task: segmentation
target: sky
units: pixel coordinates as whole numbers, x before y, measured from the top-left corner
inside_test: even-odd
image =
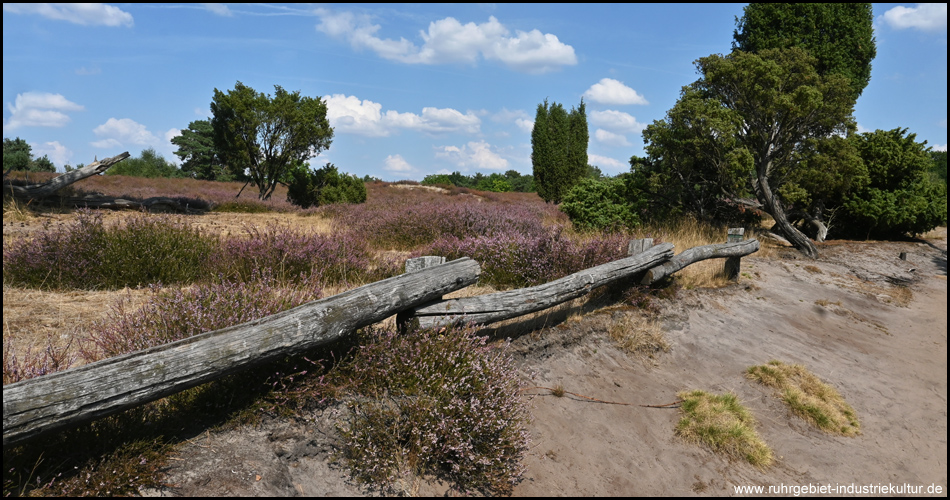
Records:
[[[133,156],[150,147],[177,164],[171,139],[195,120],[208,119],[214,90],[231,91],[239,81],[261,93],[273,94],[275,86],[325,100],[334,136],[331,146],[310,161],[314,169],[332,161],[341,171],[393,181],[456,171],[466,174],[514,171],[530,175],[530,134],[537,106],[546,99],[570,109],[585,101],[590,133],[589,162],[611,176],[629,170],[629,157],[643,154],[642,128],[664,117],[679,96],[680,88],[698,79],[694,63],[699,57],[730,52],[735,22],[745,4],[418,4],[414,5],[304,4],[3,4],[3,137],[26,139],[36,156],[48,155],[58,169],[129,151]],[[855,115],[860,131],[904,127],[938,151],[947,149],[947,4],[873,4],[877,51],[870,83],[856,103]]]

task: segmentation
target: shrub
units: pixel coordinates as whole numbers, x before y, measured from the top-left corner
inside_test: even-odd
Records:
[[[584,178],[567,192],[560,207],[570,218],[575,227],[586,230],[599,230],[621,228],[634,228],[639,226],[640,222],[631,202],[626,199],[626,188],[624,182],[619,179],[604,178],[600,179],[592,178]]]
[[[366,201],[366,188],[364,183],[358,178],[352,175],[338,172],[337,168],[328,162],[323,168],[313,171],[305,164],[290,171],[289,177],[287,200],[295,205],[305,208],[336,203],[362,203]]]
[[[121,301],[113,306],[105,319],[94,324],[88,337],[94,348],[84,350],[83,354],[91,360],[115,356],[172,342],[202,333],[227,327],[266,317],[322,297],[319,284],[311,283],[306,286],[282,287],[269,277],[257,275],[248,281],[240,282],[225,280],[219,283],[198,285],[194,288],[162,291],[156,286],[152,287],[154,294],[148,303],[136,311],[128,311],[128,301]]]
[[[202,235],[178,218],[162,215],[141,214],[130,218],[122,225],[105,227],[100,213],[81,209],[75,222],[62,229],[55,229],[48,227],[33,240],[22,239],[4,245],[3,260],[4,281],[17,285],[47,289],[111,289],[157,283],[171,284],[192,282],[203,275],[216,240]]]
[[[491,347],[471,329],[453,328],[439,331],[422,330],[399,336],[395,331],[370,330],[355,356],[332,375],[358,395],[372,397],[368,400],[358,399],[351,403],[352,416],[341,429],[344,440],[343,458],[357,480],[384,485],[393,490],[408,477],[432,474],[450,481],[461,491],[478,490],[487,494],[508,494],[526,469],[521,462],[528,449],[529,439],[526,429],[529,416],[527,405],[520,397],[521,384],[511,357],[504,348]]]
[[[835,228],[845,235],[865,237],[870,236],[882,238],[924,233],[947,221],[947,203],[946,184],[933,179],[931,175],[934,163],[926,148],[926,141],[919,143],[915,141],[916,134],[905,135],[908,130],[900,128],[888,131],[878,130],[872,132],[853,135],[851,139],[868,169],[870,183],[866,187],[845,197],[843,204],[843,214],[840,215]]]
[[[128,158],[120,162],[106,170],[105,175],[119,175],[150,178],[165,177],[181,177],[183,174],[174,164],[168,161],[159,153],[155,149],[150,147],[142,151],[140,157],[134,157]]]

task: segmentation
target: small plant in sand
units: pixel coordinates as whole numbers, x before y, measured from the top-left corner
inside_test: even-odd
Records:
[[[855,436],[860,434],[860,425],[855,411],[834,388],[824,383],[802,365],[792,365],[773,360],[765,365],[754,366],[747,369],[747,377],[778,390],[781,394],[782,399],[790,408],[797,415],[823,431],[844,436]]]
[[[683,401],[680,408],[683,415],[676,427],[675,433],[687,441],[701,443],[718,453],[723,453],[731,458],[744,460],[758,468],[763,469],[771,465],[774,459],[772,451],[754,429],[755,420],[751,413],[738,401],[738,397],[731,393],[716,395],[699,390],[688,392],[682,392],[677,395]]]

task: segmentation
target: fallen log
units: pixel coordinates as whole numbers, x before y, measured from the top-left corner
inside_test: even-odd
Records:
[[[515,317],[545,309],[589,293],[592,289],[609,284],[656,266],[673,256],[673,243],[663,243],[639,254],[588,269],[542,285],[485,295],[439,301],[409,310],[405,313],[412,323],[418,322],[418,327],[427,328],[442,326],[462,321],[478,324],[485,324]]]
[[[264,362],[306,351],[341,338],[360,328],[380,321],[404,309],[423,304],[476,282],[480,271],[478,263],[468,258],[463,258],[445,264],[375,282],[335,296],[311,302],[269,317],[63,371],[3,386],[3,447],[14,445],[37,436],[95,419],[155,400]]]
[[[739,242],[708,245],[690,248],[674,256],[664,263],[648,270],[642,279],[640,284],[651,284],[691,264],[704,260],[715,258],[730,258],[741,257],[756,252],[759,248],[759,243],[755,238]]]
[[[25,186],[17,186],[4,182],[4,190],[12,192],[15,197],[28,200],[40,200],[52,195],[63,188],[78,181],[103,172],[115,164],[129,157],[129,153],[125,152],[116,156],[97,161],[78,169],[67,172],[43,183]]]

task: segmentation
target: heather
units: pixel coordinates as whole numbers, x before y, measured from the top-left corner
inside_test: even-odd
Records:
[[[46,289],[101,289],[140,286],[157,283],[171,284],[192,282],[201,278],[203,269],[213,250],[214,240],[202,235],[179,217],[142,215],[128,219],[125,225],[106,227],[100,213],[83,209],[78,211],[76,220],[62,229],[53,229],[48,225],[32,240],[22,239],[4,243],[3,258],[3,281],[18,285]]]
[[[391,330],[369,330],[364,333],[355,355],[329,374],[333,383],[348,388],[348,392],[358,397],[349,400],[350,417],[341,426],[343,445],[341,456],[357,480],[381,486],[394,493],[411,493],[411,483],[426,474],[449,482],[460,492],[479,491],[489,495],[508,494],[525,470],[521,462],[528,449],[529,439],[526,431],[529,415],[526,404],[519,395],[521,385],[512,358],[503,347],[489,345],[471,329],[420,330],[403,335]]]

